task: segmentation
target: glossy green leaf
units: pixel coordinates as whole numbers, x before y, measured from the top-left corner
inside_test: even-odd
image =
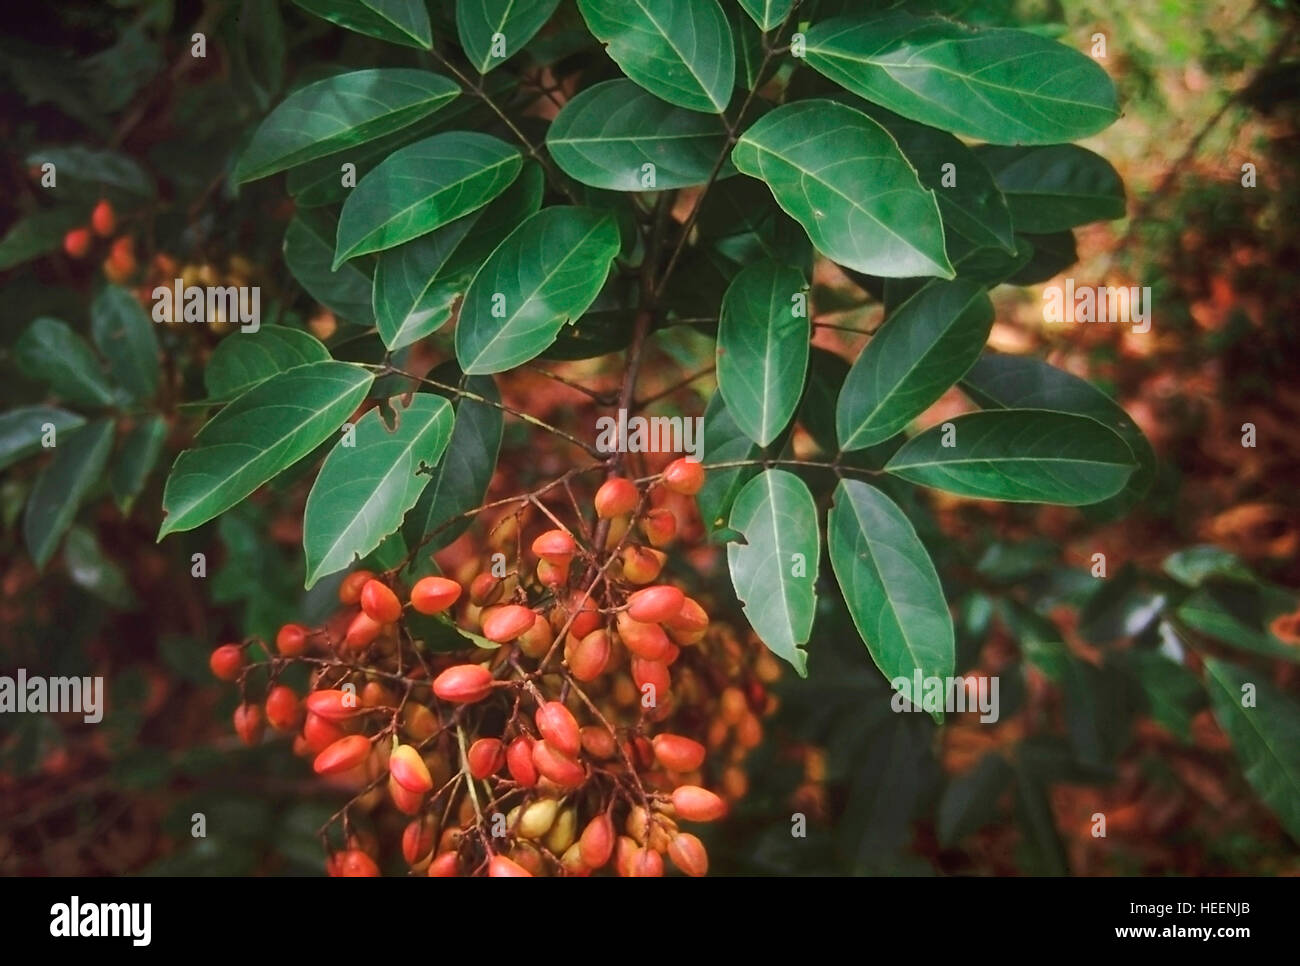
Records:
[[[14,351],[16,361],[27,376],[49,383],[54,393],[68,402],[93,407],[106,407],[117,400],[100,363],[89,345],[63,321],[42,316],[34,320],[18,339]]]
[[[727,552],[730,574],[738,599],[742,602],[746,619],[766,645],[778,656],[790,663],[801,677],[807,676],[807,655],[803,649],[810,636],[816,607],[816,583],[820,558],[820,538],[816,505],[805,483],[795,474],[770,468],[744,485],[731,508],[729,526],[743,536],[745,543],[728,543]]]
[[[559,4],[559,0],[456,0],[456,25],[458,37],[469,61],[481,74],[485,74],[511,57],[524,47],[550,18]],[[499,38],[500,46],[494,47]]]
[[[1035,358],[986,352],[965,375],[959,386],[982,408],[1048,409],[1090,417],[1118,434],[1128,446],[1137,461],[1137,468],[1120,494],[1095,507],[1093,511],[1117,514],[1128,509],[1148,491],[1156,475],[1156,459],[1154,451],[1144,435],[1124,409],[1099,389],[1084,380]]]
[[[85,212],[68,204],[44,210],[39,210],[15,221],[0,240],[0,272],[42,255],[60,250],[66,232],[84,224]]]
[[[519,173],[523,162],[517,150],[494,137],[476,132],[455,131],[438,134],[396,151],[361,180],[345,201],[340,217],[334,267],[359,254],[384,250],[425,234],[488,203],[506,189]]]
[[[617,223],[611,212],[581,207],[551,206],[528,218],[493,251],[471,282],[463,302],[455,334],[456,356],[467,374],[485,374],[503,371],[531,360],[553,343],[563,324],[579,317],[598,295],[621,244]]]
[[[555,162],[569,175],[587,185],[614,191],[665,190],[704,184],[727,145],[727,134],[718,117],[675,107],[650,94],[629,80],[617,79],[594,85],[568,101],[548,129],[547,145]],[[721,175],[735,172],[728,164]]]
[[[1268,627],[1275,616],[1295,610],[1296,602],[1291,594],[1261,585],[1230,584],[1202,586],[1179,605],[1176,612],[1177,618],[1188,627],[1237,649],[1300,664],[1300,649],[1278,638]]]
[[[128,515],[134,502],[144,487],[161,454],[168,430],[167,421],[160,414],[150,414],[139,421],[125,437],[114,459],[109,471],[109,482],[119,509]]]
[[[37,478],[27,502],[23,524],[24,541],[38,569],[43,569],[56,550],[60,540],[71,524],[84,498],[94,484],[101,479],[113,443],[114,423],[107,419],[101,419],[59,436],[53,457]]]
[[[755,442],[764,446],[771,442],[789,422],[799,403],[807,370],[811,330],[807,297],[807,282],[798,270],[773,262],[757,262],[743,268],[732,281],[724,297],[719,324],[716,354],[719,389],[738,426]]]
[[[73,144],[38,149],[28,155],[25,162],[29,167],[51,163],[55,165],[60,192],[71,189],[85,198],[122,193],[140,198],[152,198],[157,191],[150,177],[133,158],[126,154]]]
[[[691,110],[721,114],[732,95],[735,72],[734,49],[730,28],[716,0],[578,0],[578,7],[592,33],[606,46],[606,51],[630,79],[660,99]]]
[[[474,518],[461,516],[483,504],[495,470],[504,428],[504,412],[494,405],[462,397],[455,404],[455,424],[445,452],[415,507],[407,516],[403,531],[409,546],[423,545],[422,551],[426,556],[450,544],[468,529]],[[490,402],[500,403],[500,395],[491,376],[473,376],[465,381],[464,388]],[[435,370],[432,377],[449,385],[458,385],[461,377],[454,363],[447,363]],[[436,534],[425,543],[425,537]]]
[[[944,422],[909,440],[886,465],[886,471],[909,481],[969,497],[1016,502],[1038,502],[1075,506],[1098,502],[1120,491],[1137,466],[1128,445],[1111,430],[1088,417],[1041,410],[1007,409],[965,414]]]
[[[1220,578],[1254,583],[1255,577],[1237,556],[1219,547],[1207,544],[1188,547],[1170,554],[1163,561],[1162,568],[1167,575],[1188,587],[1197,587],[1210,578]]]
[[[326,361],[296,367],[252,388],[215,415],[196,435],[193,446],[179,455],[167,480],[162,504],[167,513],[157,538],[173,532],[190,530],[219,515],[335,434],[364,398],[374,378],[368,370],[349,363]]]
[[[304,86],[288,96],[259,126],[237,164],[233,178],[240,183],[255,180],[345,149],[361,145],[406,127],[437,111],[457,96],[460,88],[449,79],[430,72],[401,68],[381,68],[355,71],[330,77]]]
[[[1008,204],[1016,229],[1022,232],[1048,234],[1105,219],[1123,218],[1126,212],[1125,192],[1121,176],[1106,159],[1077,145],[1058,145],[1010,147],[989,145],[976,147],[975,154],[991,173]]]
[[[330,355],[325,346],[308,332],[283,326],[261,326],[256,333],[240,333],[222,340],[213,352],[204,371],[204,382],[210,401],[228,401],[276,374],[306,363],[329,360]]]
[[[931,558],[908,518],[883,492],[860,481],[843,479],[837,485],[827,527],[831,563],[853,621],[882,675],[919,706],[922,695],[912,695],[914,671],[919,670],[923,678],[952,676],[955,662],[955,637],[953,623]],[[933,716],[942,721],[941,708]]]
[[[349,30],[392,43],[419,49],[431,48],[431,29],[422,0],[294,0],[295,4],[323,19]]]
[[[1293,838],[1300,843],[1300,705],[1265,679],[1265,675],[1226,661],[1207,659],[1205,663],[1207,688],[1215,718],[1230,738],[1247,780]]]
[[[996,144],[1049,144],[1074,140],[1099,132],[1119,117],[1114,86],[1104,70],[1083,53],[1028,31],[1012,29],[971,29],[949,20],[896,11],[869,18],[847,17],[821,21],[806,32],[806,61],[812,68],[852,92],[912,120],[958,134]]]
[[[104,288],[92,303],[91,312],[92,335],[96,345],[108,361],[110,372],[116,383],[128,391],[135,400],[143,402],[152,398],[157,391],[159,376],[158,345],[152,322],[132,293],[121,286],[109,285]]]
[[[5,468],[43,449],[42,440],[48,426],[54,429],[53,443],[57,447],[59,434],[77,428],[86,422],[81,415],[56,407],[44,405],[34,405],[13,408],[0,413],[0,470]]]
[[[954,265],[970,250],[993,246],[1008,253],[1015,252],[1012,214],[1006,199],[978,155],[954,136],[938,129],[908,121],[891,113],[880,111],[872,115],[896,140],[904,155],[916,170],[922,187],[934,191],[945,228],[947,254]]]
[[[984,287],[971,281],[957,280],[950,282],[932,281],[893,312],[854,363],[841,391],[836,410],[836,433],[845,451],[864,448],[892,437],[942,396],[976,362],[990,333],[995,313]]]
[[[477,269],[501,240],[541,205],[543,175],[538,165],[530,162],[511,186],[489,204],[434,231],[379,255],[374,284],[374,308],[380,335],[389,349],[393,351],[433,333],[450,319],[456,299],[463,294]]]
[[[793,0],[739,0],[740,5],[762,31],[769,31],[782,23],[789,13],[793,5]]]
[[[396,425],[390,432],[376,407],[356,422],[353,445],[345,445],[347,439],[339,440],[326,459],[308,497],[304,514],[303,539],[306,562],[306,587],[310,588],[321,577],[344,569],[379,546],[383,539],[398,530],[407,511],[413,507],[431,478],[430,473],[443,454],[453,431],[453,410],[447,399],[428,393],[416,393],[407,407],[394,406]]]
[[[707,405],[704,416],[704,452],[706,464],[753,460],[761,456],[764,450],[742,431],[720,394],[714,394]],[[696,496],[701,518],[708,532],[713,534],[726,528],[734,500],[743,487],[760,471],[758,465],[709,469],[704,485]]]
[[[945,251],[943,228],[935,195],[921,186],[917,175],[888,132],[865,114],[831,100],[809,100],[779,107],[748,128],[733,150],[732,161],[741,172],[766,182],[780,206],[803,226],[815,246],[826,256],[846,267],[882,277],[954,276]]]
[[[285,263],[295,280],[315,299],[343,319],[358,325],[369,326],[375,324],[372,304],[373,278],[368,265],[362,260],[349,261],[335,271],[332,266],[336,228],[334,220],[322,209],[299,210],[286,230],[283,246]]]

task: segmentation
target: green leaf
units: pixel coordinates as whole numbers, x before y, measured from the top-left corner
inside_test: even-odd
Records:
[[[504,412],[495,406],[462,397],[455,404],[455,421],[450,440],[440,461],[414,509],[408,515],[403,530],[408,544],[413,547],[422,543],[427,535],[436,531],[436,535],[422,546],[426,555],[450,544],[468,529],[473,517],[456,518],[482,505],[495,470],[504,428]],[[473,376],[465,381],[464,388],[491,402],[500,403],[500,394],[491,376]],[[432,377],[449,385],[460,383],[459,371],[451,361],[435,370]]]
[[[763,448],[751,440],[741,429],[720,394],[715,394],[709,401],[704,414],[704,451],[707,463],[722,463],[757,459],[763,452]],[[714,534],[725,528],[735,499],[741,490],[759,471],[759,466],[740,466],[709,470],[704,485],[696,496],[701,518],[708,532]]]
[[[60,250],[66,232],[83,224],[85,219],[85,212],[68,205],[35,212],[15,222],[0,240],[0,272],[37,257]]]
[[[740,5],[760,29],[766,32],[780,25],[788,15],[793,5],[793,0],[739,0]]]
[[[766,447],[790,421],[800,401],[807,369],[811,331],[806,294],[808,285],[799,270],[773,262],[757,262],[743,268],[732,281],[723,299],[716,351],[719,390],[739,427],[755,442]]]
[[[387,249],[433,230],[488,203],[508,187],[519,173],[523,162],[518,150],[493,137],[475,132],[455,131],[435,135],[396,151],[361,180],[344,203],[338,227],[338,237],[333,269],[356,255]]]
[[[914,672],[919,670],[923,678],[952,676],[955,662],[955,637],[953,624],[932,559],[905,515],[883,492],[860,481],[843,479],[838,483],[827,526],[831,563],[854,623],[881,673],[892,683],[907,682],[900,690],[918,707],[923,695],[912,695]],[[932,712],[937,721],[943,721],[942,709]]]
[[[1017,234],[1018,254],[1014,271],[996,280],[1015,285],[1033,285],[1048,281],[1079,260],[1074,233],[1068,230],[1044,235]],[[1025,248],[1028,248],[1028,258],[1022,260]]]
[[[854,363],[840,393],[836,409],[836,433],[843,451],[862,449],[892,437],[936,401],[978,360],[994,321],[994,309],[983,286],[963,279],[950,282],[932,281],[893,312]]]
[[[1012,211],[994,179],[977,154],[952,135],[940,130],[911,122],[877,108],[877,113],[868,112],[894,137],[904,155],[916,170],[922,186],[934,192],[944,222],[948,257],[955,262],[966,253],[962,250],[995,247],[1012,254],[1015,250]]]
[[[74,525],[68,531],[64,546],[63,559],[70,579],[73,583],[118,609],[129,609],[138,603],[122,568],[106,554],[93,533],[83,526]]]
[[[550,18],[559,4],[559,0],[457,0],[455,16],[458,37],[468,59],[480,74],[486,74],[522,49]],[[504,53],[493,55],[494,38],[499,34],[503,41]]]
[[[223,339],[213,352],[204,371],[204,381],[210,401],[220,402],[232,399],[274,375],[303,364],[328,360],[330,353],[315,337],[304,331],[283,326],[261,326],[256,333],[242,333]]]
[[[788,215],[773,203],[772,195],[762,183],[746,177],[727,180],[710,189],[697,223],[700,247],[707,246],[732,265],[725,268],[725,274],[729,279],[734,273],[734,266],[742,266],[758,260],[768,259],[799,268],[810,278],[814,252],[807,236]]]
[[[439,110],[459,94],[459,87],[453,81],[431,72],[401,68],[386,68],[355,71],[326,78],[294,91],[262,121],[239,160],[233,176],[237,183],[252,181],[350,147],[364,144],[406,127]]]
[[[885,277],[940,276],[951,279],[954,273],[945,253],[943,228],[935,195],[922,187],[914,170],[887,131],[865,114],[830,100],[810,100],[779,107],[748,128],[732,152],[732,161],[741,172],[766,182],[780,206],[803,226],[815,246],[827,257],[851,269]]]
[[[19,338],[15,346],[15,360],[26,375],[49,383],[54,393],[68,402],[93,407],[106,407],[116,402],[116,396],[90,346],[63,321],[42,316],[33,321]]]
[[[820,558],[820,541],[816,505],[805,483],[797,475],[770,468],[748,482],[737,496],[731,510],[729,526],[743,535],[745,544],[732,543],[727,546],[728,563],[733,585],[750,624],[769,649],[792,665],[801,678],[807,676],[807,655],[802,648],[810,638],[816,605],[816,583]]]
[[[1206,682],[1215,718],[1229,737],[1248,781],[1293,839],[1300,843],[1300,706],[1257,673],[1227,661],[1206,659]],[[1243,707],[1243,688],[1249,685],[1254,689],[1251,706]]]
[[[576,180],[594,187],[617,191],[667,190],[706,183],[718,158],[727,148],[727,133],[718,117],[682,109],[666,103],[624,78],[599,83],[583,91],[566,103],[547,131],[547,145],[556,164]],[[735,174],[727,164],[719,175]]]
[[[960,415],[909,440],[886,464],[885,470],[909,481],[969,497],[1016,502],[1038,502],[1075,506],[1098,502],[1120,491],[1137,465],[1129,448],[1112,430],[1087,417],[1040,410],[1010,409]]]
[[[489,204],[434,231],[381,254],[375,271],[374,306],[380,334],[389,350],[395,350],[433,333],[450,319],[456,298],[463,295],[471,278],[498,243],[525,218],[540,208],[544,180],[540,166],[529,162],[514,183]]]
[[[163,499],[166,515],[159,533],[159,541],[169,533],[193,529],[240,502],[254,490],[303,457],[337,431],[365,397],[374,377],[368,370],[348,363],[325,361],[297,367],[255,386],[218,413],[195,437],[194,446],[179,455],[168,478]]]
[[[1126,214],[1125,192],[1121,176],[1106,159],[1077,145],[1059,144],[1047,146],[1004,147],[988,145],[976,147],[975,154],[991,173],[1005,198],[1017,231],[1050,234],[1099,220],[1121,218]]]
[[[332,267],[335,232],[333,219],[321,209],[299,210],[286,230],[283,246],[285,262],[292,275],[313,298],[342,318],[359,325],[368,326],[375,324],[372,305],[373,277],[359,261],[350,261],[334,271]]]
[[[1296,601],[1291,594],[1262,586],[1238,585],[1208,585],[1200,588],[1180,604],[1176,612],[1178,619],[1187,626],[1235,648],[1300,664],[1300,649],[1281,640],[1268,629],[1268,624],[1278,615],[1295,609]]]
[[[96,344],[109,363],[110,372],[118,384],[127,390],[136,401],[144,402],[152,398],[157,391],[159,378],[158,345],[152,323],[141,305],[127,289],[116,285],[105,286],[93,302],[91,310],[92,335]]]
[[[946,847],[955,846],[966,836],[989,824],[997,817],[999,800],[1012,783],[1014,773],[1003,756],[995,751],[985,754],[973,769],[952,779],[946,787],[937,811],[937,831],[940,844]]]
[[[551,206],[529,217],[495,249],[469,284],[455,331],[456,357],[467,374],[497,373],[531,360],[553,343],[563,324],[580,316],[595,299],[621,246],[617,222],[611,213],[590,208]]]
[[[971,29],[945,19],[891,12],[870,18],[837,18],[818,23],[806,32],[806,61],[812,68],[852,92],[914,121],[995,144],[1049,144],[1075,140],[1097,133],[1119,117],[1114,86],[1104,70],[1084,54],[1027,31],[1011,29]]]
[[[129,514],[134,501],[142,490],[160,455],[168,432],[166,420],[160,414],[150,414],[137,423],[125,438],[109,471],[109,481],[118,507],[125,514]]]
[[[55,165],[58,189],[76,188],[81,197],[89,197],[105,193],[119,192],[145,199],[154,197],[156,189],[150,178],[135,160],[127,155],[112,151],[95,149],[80,145],[41,148],[30,153],[24,162],[30,167],[51,163]]]
[[[1103,392],[1085,380],[1034,358],[986,352],[963,377],[959,387],[983,408],[1046,409],[1090,417],[1115,432],[1124,440],[1136,459],[1137,468],[1120,494],[1093,508],[1095,512],[1120,514],[1138,501],[1149,489],[1156,475],[1156,459],[1154,451],[1144,435],[1124,409]]]
[[[407,408],[395,407],[396,425],[390,432],[376,407],[356,422],[354,445],[336,444],[326,459],[308,497],[304,514],[303,539],[306,561],[306,588],[310,588],[323,576],[340,571],[378,547],[385,537],[395,532],[430,480],[429,471],[440,459],[453,431],[453,410],[447,399],[428,393],[416,393]]]
[[[1220,578],[1254,583],[1255,577],[1236,555],[1215,545],[1197,545],[1174,552],[1163,560],[1162,568],[1168,576],[1188,587],[1198,587],[1209,578]]]
[[[428,50],[431,46],[431,29],[422,0],[294,0],[295,4],[321,18],[353,31],[391,43]]]
[[[1186,741],[1190,741],[1192,716],[1205,701],[1205,694],[1197,677],[1184,666],[1158,651],[1132,649],[1119,652],[1120,658],[1136,677],[1146,699],[1148,712],[1153,719],[1172,734]]]
[[[606,46],[606,51],[630,79],[664,101],[692,110],[720,114],[726,108],[732,93],[735,73],[734,46],[728,23],[716,0],[578,0],[578,6],[592,34]]]
[[[86,420],[80,415],[57,407],[42,405],[35,405],[15,408],[0,413],[0,469],[4,469],[13,464],[42,449],[41,441],[47,424],[54,428],[56,447],[58,434],[82,426]]]
[[[71,524],[81,503],[91,488],[101,477],[111,449],[114,435],[114,423],[107,419],[99,419],[66,434],[57,443],[53,458],[37,478],[27,503],[23,524],[24,540],[38,569],[42,569],[53,555],[61,538]]]

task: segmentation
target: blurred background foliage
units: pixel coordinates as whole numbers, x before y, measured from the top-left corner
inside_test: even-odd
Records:
[[[994,726],[961,714],[937,729],[926,715],[896,713],[832,586],[825,586],[807,682],[785,678],[763,744],[745,762],[749,795],[707,841],[717,873],[1260,874],[1300,873],[1300,795],[1270,809],[1252,790],[1207,692],[1204,659],[1221,656],[1255,670],[1285,696],[1300,693],[1297,12],[1293,4],[1176,1],[934,3],[929,6],[980,23],[1018,23],[1090,50],[1101,33],[1125,116],[1086,145],[1113,161],[1130,189],[1129,218],[1079,231],[1079,263],[1067,273],[1086,283],[1151,286],[1155,320],[1148,334],[1093,325],[1044,327],[1039,288],[1000,288],[992,346],[1036,355],[1099,384],[1133,414],[1162,459],[1155,487],[1144,504],[1118,522],[1073,510],[939,500],[909,509],[942,575],[958,619],[959,672],[999,676],[1002,716]],[[18,515],[38,467],[7,467],[0,487],[0,672],[106,675],[109,706],[101,726],[74,716],[0,715],[0,871],[7,873],[319,874],[323,860],[316,829],[341,802],[281,741],[246,750],[227,726],[238,697],[207,671],[213,645],[328,611],[333,584],[302,594],[301,486],[293,473],[211,526],[155,544],[162,471],[193,430],[176,406],[204,395],[196,375],[182,399],[164,399],[173,427],[154,472],[127,510],[97,488],[70,532],[64,550],[40,573],[25,552]],[[0,40],[0,403],[4,408],[42,398],[10,348],[33,317],[52,314],[85,331],[98,260],[71,262],[60,251],[62,237],[102,195],[111,199],[144,264],[159,255],[202,281],[235,278],[263,286],[263,321],[308,326],[323,339],[354,337],[287,271],[280,247],[291,209],[276,178],[235,191],[226,180],[234,158],[266,110],[294,86],[341,67],[414,63],[416,55],[329,26],[288,3],[139,0],[29,4]],[[508,495],[564,467],[565,457],[509,423],[493,494]],[[571,396],[524,372],[503,380],[506,399],[578,432],[591,431]],[[853,325],[878,321],[881,309],[830,265],[818,270],[818,320]],[[646,396],[708,363],[712,345],[684,328],[658,339],[663,365],[647,367]],[[166,364],[192,375],[226,334],[220,327],[160,331]],[[700,414],[714,390],[707,378],[662,403],[666,413]],[[723,556],[711,545],[691,556],[699,581],[728,591]],[[582,58],[561,28],[536,40],[539,59]],[[618,371],[609,358],[572,364],[573,378],[594,383]],[[51,201],[31,167],[57,156],[62,187]],[[855,337],[822,328],[816,345],[847,356]],[[956,390],[925,417],[926,425],[969,405]],[[208,556],[207,579],[191,579],[191,554]],[[207,838],[191,837],[191,815],[206,815]],[[1093,554],[1106,555],[1107,579],[1091,575]],[[1258,446],[1243,449],[1243,423],[1257,427]],[[1107,837],[1093,837],[1094,814],[1107,816]],[[207,38],[205,57],[191,55],[195,31]],[[807,817],[807,838],[790,834],[796,815]],[[1243,165],[1254,165],[1257,187],[1243,187]]]

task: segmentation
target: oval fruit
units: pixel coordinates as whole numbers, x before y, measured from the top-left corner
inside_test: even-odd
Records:
[[[658,623],[676,617],[682,609],[686,597],[679,588],[670,585],[662,584],[635,591],[628,599],[628,613],[631,618],[642,623]]]
[[[313,770],[319,774],[335,774],[350,770],[363,762],[368,756],[371,748],[370,741],[363,735],[350,735],[336,741],[319,753],[313,763]]]
[[[444,670],[433,682],[433,691],[440,698],[447,701],[467,704],[479,701],[491,694],[493,679],[491,672],[483,666],[463,663]]]
[[[460,597],[462,590],[460,584],[453,580],[439,576],[431,576],[420,579],[413,587],[410,594],[411,607],[419,613],[427,615],[436,615],[450,608]]]

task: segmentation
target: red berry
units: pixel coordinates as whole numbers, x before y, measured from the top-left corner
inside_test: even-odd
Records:
[[[539,778],[538,771],[533,762],[532,754],[535,742],[527,736],[520,736],[510,743],[506,752],[506,762],[508,771],[514,780],[525,787],[534,787],[538,782]]]
[[[484,572],[477,575],[471,583],[469,593],[471,603],[482,608],[495,603],[500,599],[504,589],[502,580],[489,572]]]
[[[383,629],[383,625],[375,620],[363,610],[357,613],[349,625],[344,638],[343,648],[354,651],[362,651],[377,638]]]
[[[624,579],[635,585],[649,584],[658,577],[666,560],[666,554],[657,550],[633,545],[625,546],[620,555]]]
[[[666,664],[661,661],[648,660],[635,655],[631,659],[631,674],[638,690],[644,693],[644,689],[647,684],[653,685],[654,690],[653,695],[656,704],[664,698],[671,686],[671,676]]]
[[[116,227],[116,217],[112,206],[108,200],[101,199],[96,205],[91,214],[91,224],[96,234],[102,237],[108,237],[113,233]]]
[[[678,817],[688,821],[705,822],[713,821],[723,816],[727,811],[726,803],[716,794],[699,786],[689,785],[681,785],[672,792],[672,803]]]
[[[438,576],[430,576],[422,579],[415,584],[410,593],[411,608],[424,615],[435,615],[448,609],[458,600],[462,591],[460,584],[453,580]]]
[[[265,704],[266,718],[273,728],[282,731],[289,731],[295,729],[301,716],[301,706],[297,694],[289,686],[277,685],[268,692]]]
[[[423,809],[425,793],[412,791],[401,785],[391,773],[388,779],[388,790],[395,807],[404,814],[411,815],[418,815]]]
[[[502,855],[494,855],[489,864],[489,877],[532,877],[532,873],[514,861]]]
[[[679,588],[661,584],[634,592],[628,599],[628,614],[632,619],[645,623],[658,623],[677,616],[683,607],[685,596]]]
[[[591,819],[580,836],[579,845],[583,863],[593,870],[602,867],[610,860],[615,844],[615,831],[613,823],[608,813],[602,813]]]
[[[417,819],[409,823],[403,831],[402,842],[402,849],[403,857],[408,865],[414,866],[431,853],[435,843],[434,827],[431,822],[425,820]]]
[[[63,242],[63,248],[70,257],[78,259],[83,258],[89,251],[92,241],[92,237],[90,229],[82,227],[72,229],[65,234]]]
[[[610,518],[629,513],[638,505],[640,498],[637,488],[630,480],[622,477],[611,477],[602,484],[595,495],[594,503],[597,514],[600,518]]]
[[[589,598],[579,606],[582,594],[574,592],[569,601],[568,613],[577,612],[569,626],[568,634],[577,639],[583,638],[603,625],[603,620],[594,602]],[[568,621],[567,615],[564,621]]]
[[[314,755],[344,736],[345,732],[336,724],[324,717],[308,711],[303,726],[303,738],[306,749]]]
[[[553,529],[542,534],[535,539],[532,544],[532,550],[535,555],[555,565],[560,565],[568,562],[576,551],[576,544],[571,534],[559,529]]]
[[[648,660],[662,660],[667,654],[671,643],[663,629],[658,624],[638,622],[628,612],[624,611],[617,614],[616,623],[619,636],[631,653]]]
[[[655,757],[665,769],[675,772],[690,772],[699,768],[703,763],[706,753],[705,747],[700,743],[685,737],[668,733],[662,733],[654,737],[652,741]]]
[[[318,717],[332,721],[350,718],[360,713],[362,709],[356,693],[350,690],[328,689],[311,692],[305,699],[307,710]]]
[[[663,626],[670,638],[679,645],[687,646],[697,643],[704,638],[709,625],[709,616],[700,604],[692,598],[686,597],[680,610],[676,615],[663,621]]]
[[[468,747],[467,762],[472,778],[483,780],[499,771],[506,763],[506,748],[498,738],[480,738]]]
[[[478,702],[491,694],[493,678],[491,672],[483,666],[471,664],[461,664],[444,670],[433,682],[433,691],[442,700],[466,704]]]
[[[537,617],[536,613],[523,605],[510,604],[494,608],[482,619],[483,636],[496,643],[505,643],[513,640],[532,627]]]
[[[219,646],[211,653],[209,663],[213,674],[219,679],[227,681],[233,681],[237,679],[244,664],[243,650],[240,645],[231,643]]]
[[[260,706],[245,703],[237,707],[234,713],[233,720],[235,730],[245,745],[252,746],[257,744],[262,737],[264,730],[264,720]]]
[[[392,589],[377,579],[372,579],[363,586],[360,598],[361,609],[374,621],[379,624],[393,623],[401,618],[402,608],[400,601]]]
[[[664,866],[662,857],[660,853],[651,849],[642,847],[637,849],[630,859],[628,875],[632,877],[662,877],[664,872]]]
[[[310,632],[306,627],[293,623],[289,623],[282,626],[277,634],[276,641],[277,650],[283,657],[298,657],[306,650],[307,639]]]
[[[402,744],[393,750],[389,760],[389,767],[392,777],[407,790],[421,795],[433,789],[433,781],[428,768],[417,750],[409,744]]]
[[[341,853],[336,859],[336,866],[339,877],[378,877],[380,873],[378,866],[371,857],[362,851],[354,849]]]
[[[351,770],[361,764],[368,756],[371,748],[370,741],[363,735],[350,735],[336,741],[318,754],[313,763],[313,770],[319,774],[334,774]]]
[[[665,487],[673,492],[688,496],[696,494],[702,487],[705,481],[705,471],[700,463],[686,458],[679,458],[668,465],[663,472],[663,480]]]
[[[429,867],[428,872],[428,877],[453,877],[459,875],[459,857],[455,851],[446,851],[434,858]]]
[[[572,653],[566,656],[571,672],[576,679],[582,682],[589,682],[600,676],[608,665],[611,653],[611,646],[608,633],[602,628],[593,631],[581,639],[572,649]]]
[[[579,727],[575,718],[568,708],[558,701],[551,701],[542,705],[535,714],[535,723],[544,740],[562,754],[571,757],[576,757],[581,749],[581,740]]]
[[[695,836],[688,833],[677,833],[670,842],[668,850],[669,857],[677,868],[689,876],[698,877],[706,874],[708,867],[708,855],[701,841]]]
[[[373,572],[366,570],[359,570],[347,575],[340,584],[338,592],[339,602],[349,607],[359,603],[362,590],[366,583],[375,578]]]
[[[545,740],[534,743],[532,751],[532,761],[538,773],[564,788],[572,788],[580,785],[586,780],[586,773],[581,764],[572,757],[565,755]]]
[[[676,534],[677,524],[676,518],[670,509],[664,508],[650,509],[641,520],[641,527],[642,531],[653,546],[662,547],[672,542]]]

